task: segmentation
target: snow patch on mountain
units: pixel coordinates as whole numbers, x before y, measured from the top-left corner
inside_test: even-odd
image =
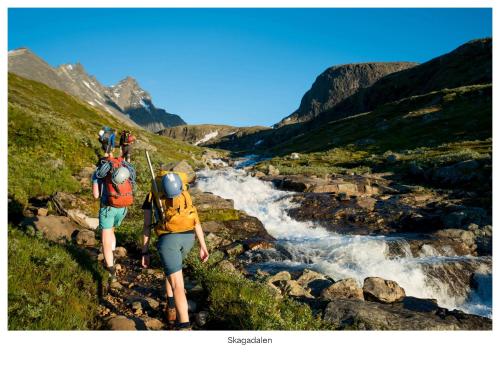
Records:
[[[214,131],[214,132],[207,133],[205,136],[196,142],[195,141],[194,145],[198,145],[206,142],[213,138],[217,137],[218,133],[218,131]]]

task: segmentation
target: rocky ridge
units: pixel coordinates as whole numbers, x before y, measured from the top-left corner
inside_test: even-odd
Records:
[[[104,111],[130,124],[136,124],[148,130],[156,132],[166,127],[186,124],[178,115],[168,114],[165,110],[157,108],[153,105],[151,96],[139,86],[136,80],[130,77],[125,78],[117,84],[110,87],[102,85],[95,77],[88,74],[80,63],[72,64],[63,64],[55,68],[48,64],[27,48],[21,48],[9,52],[8,65],[9,72],[16,74],[23,77],[43,83],[51,87],[65,92],[84,101],[91,106]]]

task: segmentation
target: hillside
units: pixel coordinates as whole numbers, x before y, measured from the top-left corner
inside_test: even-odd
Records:
[[[95,77],[88,74],[80,63],[72,64],[64,64],[54,68],[28,49],[20,48],[9,52],[8,65],[9,72],[14,73],[25,78],[43,83],[53,88],[61,90],[113,115],[122,121],[133,123],[154,132],[166,127],[186,124],[178,115],[168,113],[164,110],[154,106],[150,94],[141,88],[135,79],[128,77],[110,87],[103,86]]]
[[[66,192],[76,195],[81,201],[85,212],[95,216],[97,204],[92,201],[89,177],[101,152],[96,134],[103,125],[120,129],[131,128],[113,116],[97,109],[63,92],[13,74],[9,74],[8,109],[8,173],[9,221],[12,226],[9,235],[9,329],[74,329],[95,328],[98,300],[96,283],[100,278],[101,272],[97,265],[81,250],[71,245],[60,247],[41,238],[26,235],[13,226],[23,219],[32,204],[44,202],[56,192]],[[138,172],[139,186],[136,195],[136,206],[131,209],[129,222],[140,226],[139,218],[141,205],[148,185],[148,176],[143,150],[149,149],[155,165],[184,159],[193,165],[199,164],[203,149],[168,138],[158,136],[136,126],[134,131],[138,138],[138,143],[132,158]]]
[[[299,107],[296,111],[279,122],[275,127],[308,121],[314,118],[320,114],[332,108],[361,89],[369,87],[381,78],[392,73],[414,67],[417,63],[397,62],[392,63],[366,63],[348,64],[330,67],[318,76],[310,89],[304,94]]]
[[[158,134],[187,142],[194,145],[209,145],[225,139],[235,139],[250,134],[271,129],[268,127],[258,126],[244,127],[240,127],[225,125],[203,124],[199,125],[188,125],[180,126],[164,129],[158,132]]]

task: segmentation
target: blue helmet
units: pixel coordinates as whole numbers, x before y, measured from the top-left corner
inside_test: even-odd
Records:
[[[179,175],[174,173],[168,173],[162,177],[162,183],[163,191],[166,195],[169,198],[173,198],[177,196],[182,193],[182,185],[183,187],[182,181]]]

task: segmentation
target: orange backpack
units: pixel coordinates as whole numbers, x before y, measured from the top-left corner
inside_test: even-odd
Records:
[[[108,160],[112,166],[110,170],[104,179],[104,185],[106,189],[108,198],[107,202],[108,206],[116,207],[118,208],[131,206],[134,200],[133,195],[133,185],[131,179],[127,179],[124,183],[120,184],[114,184],[112,180],[112,176],[114,171],[123,166],[123,159],[120,157]]]

